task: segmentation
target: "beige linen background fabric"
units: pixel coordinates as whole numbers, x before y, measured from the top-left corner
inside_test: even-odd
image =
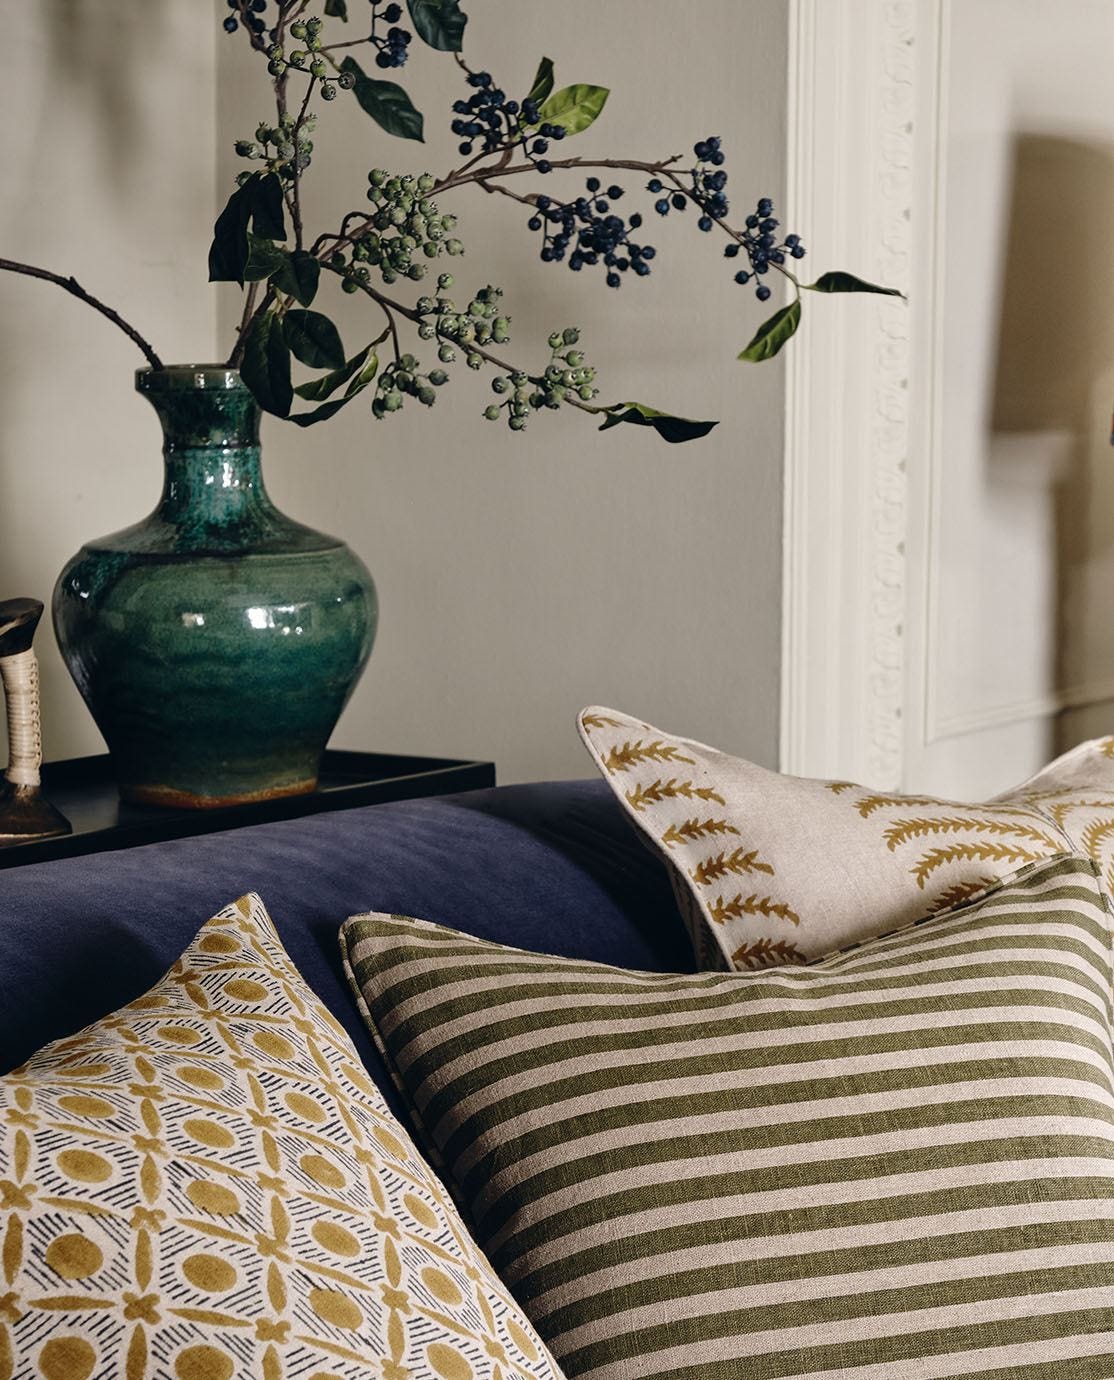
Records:
[[[594,760],[644,838],[663,855],[701,967],[753,968],[804,961],[973,897],[1021,865],[1070,851],[1082,852],[1098,864],[1108,894],[1114,889],[1114,737],[1089,741],[1062,756],[1027,781],[986,803],[970,804],[922,796],[879,793],[848,782],[829,782],[778,774],[694,740],[667,733],[617,710],[591,706],[578,716],[579,731]]]
[[[249,895],[209,921],[170,972],[148,994],[71,1038],[49,1045],[0,1082],[0,1379],[11,1380],[400,1380],[561,1380],[542,1344],[466,1231],[453,1204],[367,1075],[347,1035],[304,982],[283,949],[260,899]]]

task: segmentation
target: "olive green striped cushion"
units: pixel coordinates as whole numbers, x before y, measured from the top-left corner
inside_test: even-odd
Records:
[[[1111,934],[1093,863],[1069,857],[1031,865],[977,902],[807,966],[751,973],[645,974],[513,950],[415,920],[379,915],[352,918],[341,931],[348,967],[373,1033],[416,1113],[427,1151],[444,1167],[477,1236],[568,1374],[606,1380],[765,1380],[766,1376],[905,1380],[974,1375],[1027,1380],[1114,1376],[1114,1074],[1111,1051]]]

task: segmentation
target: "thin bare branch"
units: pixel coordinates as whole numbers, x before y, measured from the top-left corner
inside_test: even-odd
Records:
[[[140,349],[153,369],[162,369],[163,363],[147,340],[115,311],[83,289],[72,276],[66,277],[38,267],[0,257],[0,270],[9,271],[37,278],[54,283],[98,311],[122,330]]]

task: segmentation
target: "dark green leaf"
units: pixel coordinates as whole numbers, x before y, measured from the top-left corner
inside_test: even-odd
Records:
[[[209,252],[208,263],[209,281],[233,281],[243,284],[245,267],[248,256],[247,227],[250,215],[250,204],[244,188],[239,188],[230,197],[214,225],[214,236]]]
[[[705,436],[719,423],[712,421],[698,421],[671,415],[637,402],[622,402],[606,408],[607,416],[599,430],[604,431],[625,422],[642,426],[652,426],[667,442],[678,443]]]
[[[324,11],[325,15],[337,17],[344,21],[348,20],[346,0],[325,0]]]
[[[860,292],[899,296],[903,295],[898,289],[882,287],[865,281],[849,273],[838,271],[824,273],[815,283],[803,285],[809,290],[825,293],[843,293]]]
[[[262,238],[249,232],[247,236],[248,252],[246,261],[243,268],[243,280],[252,282],[266,279],[281,268],[289,256],[281,247],[275,245],[271,240]]]
[[[342,64],[342,71],[350,73],[356,78],[354,93],[361,107],[387,132],[401,138],[423,141],[423,116],[412,104],[405,90],[393,82],[376,80],[366,76],[353,58],[347,57]]]
[[[369,345],[342,368],[296,390],[301,396],[319,398],[334,392],[346,379],[351,379],[343,397],[325,403],[310,412],[291,416],[290,420],[303,427],[328,419],[366,388],[377,372],[378,360],[373,345]],[[310,389],[316,390],[312,395]]]
[[[460,52],[463,44],[463,35],[468,17],[459,10],[459,0],[407,0],[410,16],[419,35],[429,46],[442,51]]]
[[[248,228],[249,222],[257,237],[267,240],[282,240],[286,237],[281,182],[275,173],[254,173],[230,197],[214,226],[214,237],[209,254],[209,281],[235,281],[243,284],[249,255]]]
[[[326,402],[309,412],[292,414],[285,419],[301,427],[306,427],[328,419],[344,407],[349,400],[347,397]]]
[[[787,306],[780,309],[760,327],[746,348],[739,354],[738,359],[753,362],[760,362],[775,356],[796,331],[800,322],[801,306],[798,299]]]
[[[540,105],[545,101],[552,91],[554,83],[554,63],[547,57],[543,57],[537,70],[532,87],[526,99]]]
[[[593,85],[577,84],[563,88],[548,97],[539,111],[539,123],[547,123],[563,127],[569,135],[575,134],[589,127],[600,114],[609,95],[609,89]]]
[[[243,380],[263,409],[275,415],[286,417],[289,413],[292,400],[290,352],[285,340],[282,324],[272,309],[254,320],[247,336],[240,372]]]
[[[209,254],[209,281],[244,281],[249,252],[248,235],[249,221],[256,235],[267,240],[284,240],[286,235],[281,182],[275,173],[255,173],[230,196],[214,227],[214,237]]]
[[[323,313],[294,309],[286,313],[283,323],[286,343],[297,358],[310,367],[335,369],[344,367],[345,361],[345,352],[335,325]]]
[[[277,291],[293,296],[302,306],[309,306],[316,295],[320,273],[320,264],[308,251],[296,250],[291,253],[283,252],[281,262],[271,280]]]
[[[277,173],[258,173],[253,175],[241,190],[245,193],[251,212],[253,231],[259,236],[269,239],[281,241],[286,238],[282,185]]]
[[[341,368],[334,370],[327,374],[298,386],[294,390],[297,395],[309,401],[320,401],[328,397],[360,370],[373,347],[369,345]]]

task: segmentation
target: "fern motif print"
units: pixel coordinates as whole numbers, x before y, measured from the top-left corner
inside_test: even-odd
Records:
[[[924,795],[885,794],[845,781],[830,782],[785,776],[610,709],[591,708],[579,717],[580,735],[644,841],[663,856],[701,967],[746,969],[803,962],[973,899],[1019,869],[1043,859],[1080,851],[1099,864],[1107,891],[1114,895],[1114,737],[1082,744],[1009,793],[982,804],[955,802]]]

